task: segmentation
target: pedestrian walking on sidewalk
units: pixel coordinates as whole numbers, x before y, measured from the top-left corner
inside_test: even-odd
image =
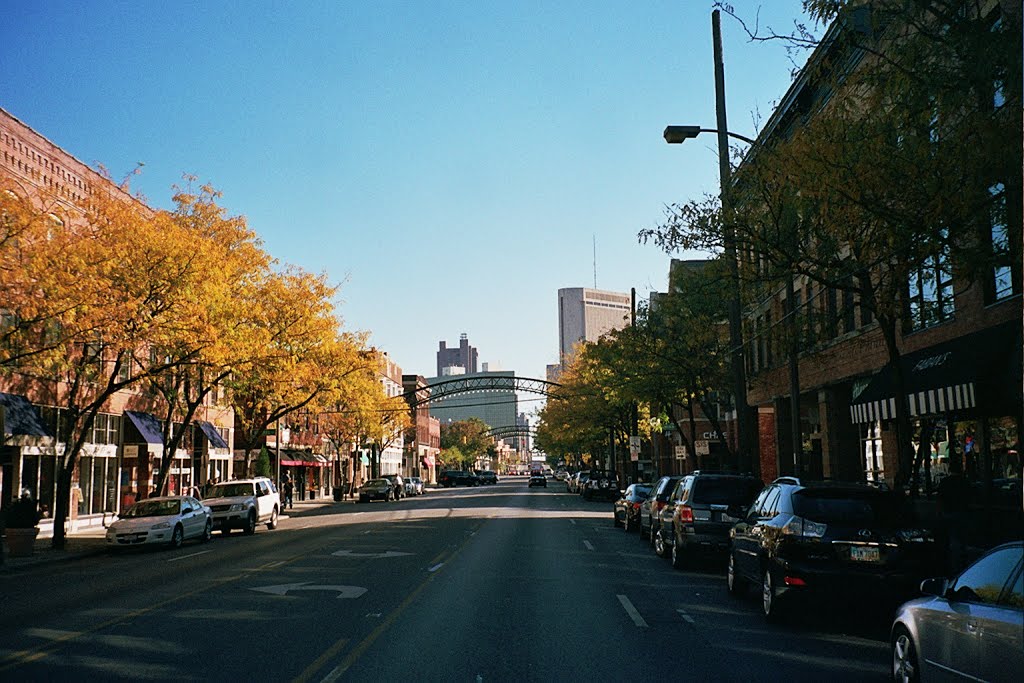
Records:
[[[285,502],[285,508],[289,508],[294,509],[293,498],[294,486],[290,478],[286,476],[284,484]]]

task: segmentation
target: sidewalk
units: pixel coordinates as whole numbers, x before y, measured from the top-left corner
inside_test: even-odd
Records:
[[[107,551],[105,537],[106,529],[101,526],[94,526],[79,529],[68,533],[65,538],[65,548],[61,550],[54,549],[51,544],[52,537],[36,537],[33,555],[26,557],[12,558],[7,555],[6,542],[3,547],[3,562],[0,566],[0,575],[17,571],[36,566],[84,558],[101,554]],[[294,507],[287,510],[283,510],[279,518],[283,520],[300,516],[306,512],[328,506],[337,506],[353,504],[354,500],[336,502],[328,496],[314,500],[294,501]]]

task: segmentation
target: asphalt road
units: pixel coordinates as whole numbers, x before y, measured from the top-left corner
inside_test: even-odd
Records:
[[[687,571],[676,571],[637,537],[612,526],[610,503],[584,501],[554,481],[548,489],[528,489],[525,478],[507,478],[496,486],[442,490],[394,503],[330,506],[282,521],[277,531],[261,528],[253,538],[236,534],[172,551],[161,550],[97,556],[0,577],[0,680],[357,681],[560,681],[629,679],[879,681],[887,677],[886,615],[861,615],[862,605],[808,611],[787,625],[769,625],[761,618],[754,594],[741,601],[727,595],[721,562],[709,562]]]

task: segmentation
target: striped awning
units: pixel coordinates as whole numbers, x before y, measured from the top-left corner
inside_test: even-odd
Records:
[[[1021,338],[1020,323],[1010,322],[903,355],[900,359],[909,417],[944,416],[961,417],[979,412],[991,415],[1013,415],[1021,404]],[[850,408],[851,422],[860,424],[896,418],[895,373],[890,364],[854,390]]]

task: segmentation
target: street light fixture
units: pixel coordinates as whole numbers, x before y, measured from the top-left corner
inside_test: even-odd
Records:
[[[700,133],[718,133],[718,129],[701,128],[700,126],[680,125],[670,125],[665,128],[663,135],[666,142],[670,144],[680,144],[684,142],[688,139],[696,138]],[[744,142],[748,144],[755,144],[755,140],[740,134],[734,133],[730,131],[726,131],[726,135]]]

